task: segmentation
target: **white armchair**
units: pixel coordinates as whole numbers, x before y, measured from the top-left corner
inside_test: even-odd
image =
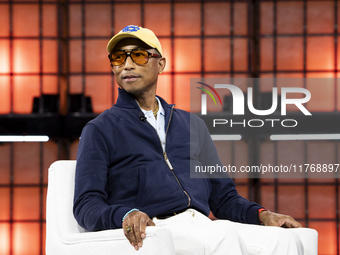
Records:
[[[46,255],[73,255],[112,254],[121,255],[136,254],[136,252],[125,237],[122,229],[93,232],[87,232],[79,226],[73,216],[72,207],[73,209],[74,182],[76,161],[67,160],[54,162],[49,169],[46,220]],[[146,233],[146,237],[143,243],[143,247],[138,251],[138,255],[148,255],[152,254],[157,255],[171,255],[175,254],[173,244],[171,233],[169,230],[163,229],[156,227],[147,227]]]
[[[76,160],[66,160],[64,161],[57,161],[52,164],[49,169],[46,218],[46,255],[78,255],[111,254],[120,255],[137,254],[124,235],[122,229],[93,232],[87,232],[77,224],[72,212],[73,206],[74,184]],[[146,232],[146,237],[143,243],[143,247],[138,251],[138,255],[175,255],[171,231],[157,227],[147,227]],[[304,246],[304,255],[317,255],[317,250],[318,234],[315,230],[306,228],[298,229],[287,229],[287,231],[293,231],[298,234]],[[196,255],[194,246],[191,253]]]

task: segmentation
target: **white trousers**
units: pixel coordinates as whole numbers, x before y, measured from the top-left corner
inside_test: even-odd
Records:
[[[296,233],[277,227],[272,227],[237,223],[226,220],[217,220],[213,221],[201,213],[193,209],[189,209],[182,213],[164,220],[160,220],[155,217],[153,220],[157,226],[169,229],[172,233],[176,255],[196,255],[200,254],[209,255],[269,255],[275,254],[282,255],[303,255],[303,245],[300,239]]]

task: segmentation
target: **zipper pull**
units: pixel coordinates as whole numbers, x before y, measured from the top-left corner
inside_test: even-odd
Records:
[[[164,158],[167,164],[171,171],[172,169],[173,171],[173,168],[170,162],[170,161],[167,156],[166,152],[163,152]]]

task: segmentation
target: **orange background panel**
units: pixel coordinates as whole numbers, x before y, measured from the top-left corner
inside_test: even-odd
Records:
[[[8,223],[0,223],[0,255],[8,255],[10,250],[10,224]]]
[[[11,109],[10,106],[11,102],[10,101],[10,77],[8,76],[0,76],[0,103],[1,101],[0,108],[0,114],[9,114]]]
[[[40,246],[40,234],[39,232],[40,228],[39,223],[14,223],[13,226],[13,254],[20,255],[35,254],[39,254]]]
[[[144,16],[145,20],[144,27],[145,27],[152,30],[158,37],[161,36],[168,36],[172,33],[170,33],[171,29],[170,16],[170,4],[168,3],[145,3],[144,9],[145,13]],[[163,48],[165,47],[161,41],[162,47]],[[164,48],[163,51],[164,53]]]
[[[106,45],[107,47],[108,40],[86,40],[85,43],[86,43],[85,50],[85,68],[86,72],[103,72],[110,71],[111,69],[109,64],[109,60],[107,56],[108,54],[106,50]]]
[[[311,37],[307,38],[307,69],[313,70],[314,69],[329,70],[333,70],[334,68],[334,38],[332,37]]]
[[[171,40],[166,38],[160,38],[159,40],[161,44],[163,53],[163,56],[166,60],[166,64],[165,68],[163,72],[170,72],[172,67],[172,61],[171,56],[172,52],[171,47]]]
[[[312,218],[335,219],[336,217],[336,206],[335,202],[336,202],[334,198],[336,194],[334,186],[313,186],[315,185],[308,187],[308,193],[309,217]],[[324,208],[321,211],[320,208]]]
[[[141,13],[140,9],[142,5],[133,3],[129,4],[122,4],[118,3],[120,4],[115,4],[114,13],[114,33],[118,33],[121,30],[128,25],[135,25],[140,26],[141,24]]]
[[[31,72],[38,73],[40,68],[39,67],[39,41],[37,40],[13,40],[13,56],[14,72],[17,73]]]
[[[85,7],[85,32],[86,36],[110,36],[111,31],[110,30],[111,10],[110,5],[108,4],[86,4]]]
[[[69,16],[68,14],[69,24],[69,35],[72,36],[81,36],[82,30],[81,32],[82,22],[82,12],[81,14],[82,9],[80,8],[82,8],[80,4],[72,4],[68,6],[69,10]]]
[[[176,100],[172,103],[176,104],[176,108],[177,108],[189,111],[190,109],[190,78],[192,78],[192,75],[179,75],[179,74],[175,76],[174,81],[174,100]]]
[[[336,237],[336,223],[334,222],[309,222],[309,227],[317,230],[318,232],[318,254],[327,255],[332,255],[337,254],[337,250],[336,245],[337,242]]]
[[[2,4],[0,10],[0,25],[1,23],[0,30],[0,36],[9,36],[9,5],[7,4]],[[1,50],[1,46],[0,48]]]
[[[322,0],[324,1],[307,1],[307,33],[333,33],[334,31],[334,1],[328,1]],[[324,14],[327,13],[327,15]]]
[[[56,40],[44,40],[43,43],[43,48],[42,61],[43,59],[42,65],[43,63],[42,68],[43,72],[48,73],[57,73],[58,71],[58,56],[57,52],[58,48],[58,45]]]
[[[78,94],[83,92],[82,84],[82,80],[83,80],[82,76],[78,75],[71,75],[69,79],[69,93],[72,94]]]
[[[277,33],[280,34],[295,34],[299,33],[299,34],[303,33],[303,2],[297,1],[291,1],[289,2],[278,2],[277,5]],[[269,22],[273,23],[273,20]]]
[[[247,71],[248,65],[248,40],[246,39],[234,39],[234,54],[233,58],[234,64],[234,70],[239,71]]]
[[[13,192],[13,219],[16,220],[35,220],[39,219],[40,213],[39,205],[40,199],[40,197],[39,188],[31,187],[26,188],[16,187]]]
[[[271,38],[261,38],[260,41],[260,69],[263,70],[273,70],[274,66],[273,65],[273,47],[274,49],[273,39]]]
[[[261,191],[260,189],[261,195],[261,205],[265,208],[271,211],[275,211],[275,197],[274,186],[269,186],[265,185],[267,186],[261,186]]]
[[[23,143],[13,143],[14,149],[14,184],[38,184],[39,182],[40,164],[39,160],[40,148],[40,144],[32,142],[32,143],[27,142]]]
[[[14,113],[23,114],[28,114],[32,112],[33,102],[33,98],[36,97],[40,96],[40,91],[39,76],[21,76],[18,75],[13,77],[13,92],[14,96],[13,101],[13,111]]]
[[[175,71],[180,72],[197,72],[201,70],[201,47],[200,40],[198,39],[175,39],[174,41],[175,59]]]
[[[163,74],[158,76],[158,82],[156,94],[163,98],[168,104],[171,104],[172,102],[172,91],[171,80],[171,76],[166,74]]]
[[[304,76],[302,72],[300,73],[279,73],[277,74],[277,78],[303,78]]]
[[[45,187],[41,190],[43,190],[42,193],[42,219],[46,221],[46,207],[47,191],[47,187]],[[35,209],[38,210],[38,208]]]
[[[234,31],[235,35],[246,35],[248,31],[248,18],[247,7],[247,3],[235,3],[234,6]]]
[[[10,48],[9,40],[0,40],[0,73],[9,73],[10,69]]]
[[[71,40],[69,43],[69,56],[70,66],[69,66],[71,74],[72,73],[77,72],[81,72],[82,70],[82,65],[85,58],[86,57],[82,55],[82,41],[80,40]]]
[[[310,71],[312,72],[307,73],[306,78],[334,78],[336,76],[334,72],[320,72],[314,71],[316,72]]]
[[[57,160],[58,160],[58,144],[54,142],[51,141],[43,143],[43,180],[44,184],[47,184],[48,178],[48,169],[51,164]]]
[[[260,33],[263,34],[272,34],[273,32],[273,14],[274,16],[273,9],[273,3],[271,2],[262,2],[261,0],[260,5]]]
[[[38,36],[39,34],[39,9],[37,4],[16,4],[12,6],[13,10],[13,35],[16,36]]]
[[[295,186],[288,186],[284,185],[286,186],[279,186],[278,189],[278,212],[284,214],[286,214],[290,215],[295,218],[304,218],[305,208],[305,202],[304,187],[303,185]]]
[[[91,97],[92,107],[94,112],[96,113],[100,113],[106,109],[110,108],[112,105],[112,95],[111,76],[109,75],[89,75],[85,77],[86,86],[85,91],[85,95]]]
[[[230,3],[205,3],[204,6],[204,34],[207,35],[226,35],[230,34]]]
[[[43,36],[57,36],[57,9],[56,5],[45,5],[47,4],[43,5],[43,21],[42,25],[43,31]]]
[[[205,70],[203,71],[229,71],[230,69],[230,39],[219,39],[216,38],[212,39],[205,39],[204,44],[204,64]]]
[[[1,203],[0,218],[1,221],[8,221],[10,218],[10,189],[8,188],[0,188],[0,199]]]
[[[235,186],[237,186],[237,190],[240,195],[245,198],[248,199],[248,188],[247,186],[237,185]]]
[[[10,144],[4,144],[0,145],[0,163],[1,161],[0,168],[0,174],[1,178],[0,179],[0,184],[9,184],[10,182]]]
[[[302,38],[277,38],[277,66],[278,70],[302,70],[303,66],[303,42]]]
[[[57,76],[49,75],[44,75],[43,77],[42,75],[43,89],[42,87],[43,94],[58,94],[58,78]]]
[[[310,92],[312,96],[310,101],[307,104],[307,109],[311,112],[315,112],[334,111],[336,107],[335,102],[335,84],[333,79],[313,79],[308,82],[306,86],[306,87]]]
[[[200,35],[200,4],[196,3],[175,3],[174,6],[174,34],[177,35]]]

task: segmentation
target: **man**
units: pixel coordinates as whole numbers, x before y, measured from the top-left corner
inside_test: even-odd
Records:
[[[137,250],[142,248],[146,227],[155,225],[170,229],[173,235],[176,252],[186,254],[194,249],[202,251],[206,254],[278,254],[303,254],[303,248],[298,236],[289,235],[281,228],[268,228],[258,225],[294,227],[302,227],[292,217],[273,213],[239,196],[231,179],[190,178],[190,165],[222,165],[204,122],[197,116],[175,108],[156,95],[156,91],[158,75],[164,70],[166,63],[159,41],[151,30],[135,26],[127,26],[110,40],[107,47],[111,66],[117,82],[120,87],[117,103],[90,122],[84,127],[78,149],[74,206],[74,215],[80,225],[89,231],[122,228],[131,245]],[[207,216],[211,210],[217,218],[224,220],[211,221]],[[248,225],[234,222],[254,224]]]

